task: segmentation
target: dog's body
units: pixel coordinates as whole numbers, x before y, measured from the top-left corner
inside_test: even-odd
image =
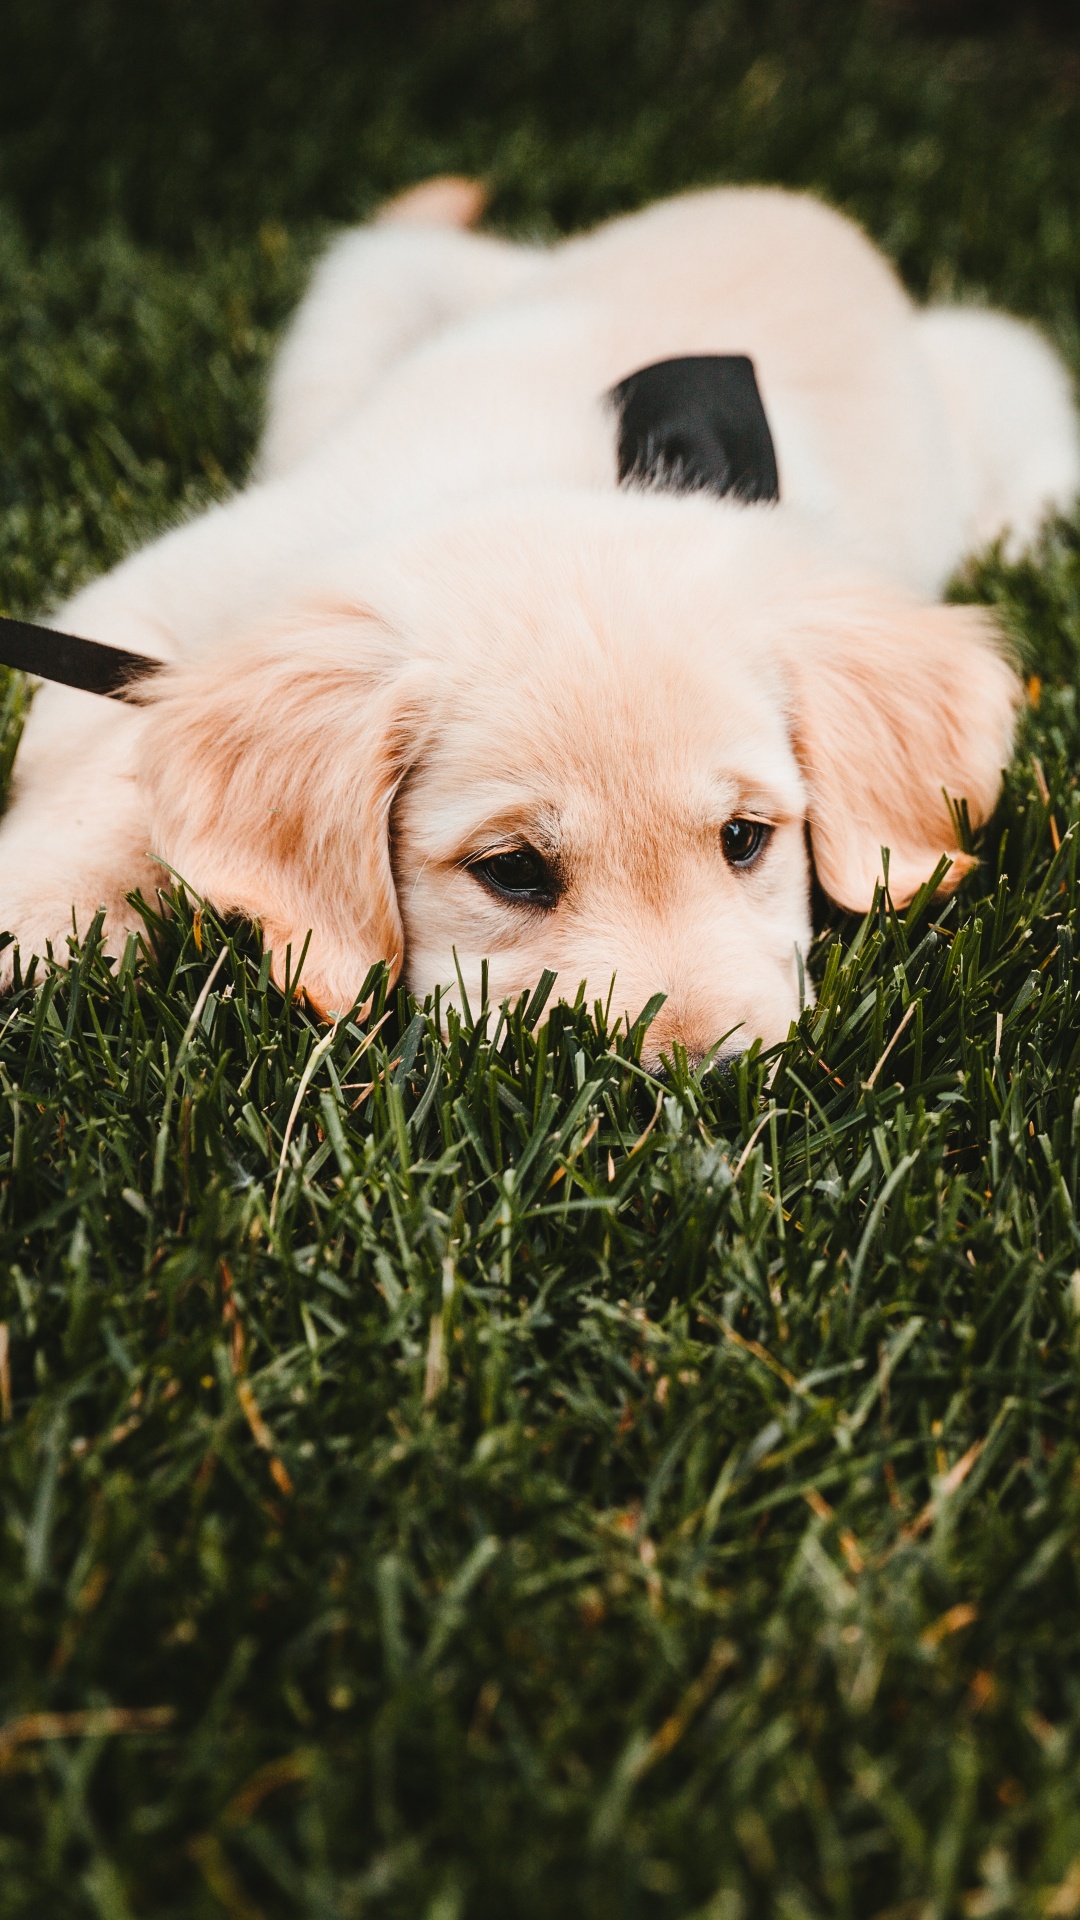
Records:
[[[731,1029],[777,1039],[797,1011],[808,928],[805,822],[824,886],[846,906],[867,905],[888,846],[893,896],[907,898],[957,846],[942,787],[985,818],[1008,750],[1017,689],[979,613],[928,605],[965,551],[1003,531],[1020,544],[1080,483],[1076,424],[1063,369],[1035,332],[997,314],[914,310],[886,263],[852,225],[810,199],[767,190],[706,192],[663,204],[545,253],[438,224],[474,212],[466,184],[433,183],[377,225],[343,237],[318,271],[277,363],[255,482],[233,500],[148,547],[67,604],[57,625],[176,663],[145,710],[50,687],[36,695],[0,840],[0,918],[28,951],[56,945],[105,905],[112,951],[133,919],[124,894],[162,883],[162,861],[220,907],[259,918],[278,973],[312,933],[304,986],[324,1011],[349,1004],[373,958],[388,958],[420,993],[461,974],[472,989],[487,955],[495,996],[524,990],[550,964],[571,993],[580,982],[632,1012],[656,989],[669,994],[650,1052],[679,1040],[698,1055]],[[750,353],[777,449],[778,507],[617,488],[611,388],[639,367],[674,355]]]

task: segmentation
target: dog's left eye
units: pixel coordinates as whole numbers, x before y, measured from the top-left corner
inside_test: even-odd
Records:
[[[481,883],[500,896],[524,904],[547,907],[554,905],[557,892],[555,877],[544,858],[531,845],[491,855],[470,864],[469,870]]]
[[[763,851],[773,829],[764,822],[743,818],[734,818],[726,823],[721,832],[721,841],[725,858],[732,867],[745,868],[753,864]]]

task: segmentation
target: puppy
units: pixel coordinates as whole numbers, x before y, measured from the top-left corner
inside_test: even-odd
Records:
[[[962,553],[1001,532],[1022,543],[1080,484],[1077,428],[1064,370],[1034,331],[994,313],[914,310],[887,264],[854,226],[810,198],[765,189],[689,194],[542,252],[465,231],[479,204],[470,183],[434,182],[335,245],[319,269],[277,361],[255,479],[241,494],[139,552],[60,610],[56,624],[170,663],[137,708],[50,686],[36,694],[0,839],[0,917],[26,953],[58,947],[103,905],[113,952],[136,919],[124,896],[177,872],[216,908],[258,920],[279,981],[308,940],[302,988],[325,1015],[347,1008],[380,957],[420,995],[461,980],[474,998],[485,958],[495,1000],[525,992],[544,968],[631,1013],[663,991],[644,1057],[781,1039],[799,1010],[809,932],[807,839],[823,887],[844,907],[865,910],[886,868],[893,900],[904,904],[947,858],[947,888],[965,871],[948,803],[964,798],[976,826],[993,808],[1011,739],[1018,687],[984,612],[933,603]],[[675,356],[751,355],[780,475],[778,504],[618,483],[616,387],[636,370]]]

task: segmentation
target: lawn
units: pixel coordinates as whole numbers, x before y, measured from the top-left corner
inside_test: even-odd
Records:
[[[678,1061],[662,1086],[637,1065],[640,1032],[609,1033],[600,1008],[474,1008],[465,1024],[372,986],[371,1017],[325,1031],[273,989],[252,933],[181,904],[111,964],[92,937],[67,970],[40,965],[0,1007],[0,1920],[722,1920],[1080,1914],[1080,523],[1058,523],[1020,564],[975,555],[952,590],[996,606],[1023,659],[1030,697],[1003,801],[958,897],[844,921],[819,902],[815,1001],[783,1048],[703,1082]],[[990,298],[1042,319],[1080,373],[1080,46],[1064,14],[978,32],[980,12],[724,0],[455,0],[451,3],[5,0],[0,78],[0,606],[31,614],[245,472],[271,346],[323,235],[397,186],[447,165],[489,176],[496,225],[550,235],[695,181],[768,178],[816,187],[863,219],[919,294]],[[24,693],[4,686],[2,768],[11,765]]]

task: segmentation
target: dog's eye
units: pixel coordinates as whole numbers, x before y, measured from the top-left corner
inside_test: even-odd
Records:
[[[761,854],[771,835],[772,828],[764,822],[743,818],[734,818],[726,823],[721,832],[721,839],[724,855],[730,866],[744,868],[753,864]]]
[[[500,896],[518,902],[535,906],[549,907],[554,904],[557,892],[555,877],[544,858],[531,845],[491,855],[471,864],[469,870],[481,883]]]

